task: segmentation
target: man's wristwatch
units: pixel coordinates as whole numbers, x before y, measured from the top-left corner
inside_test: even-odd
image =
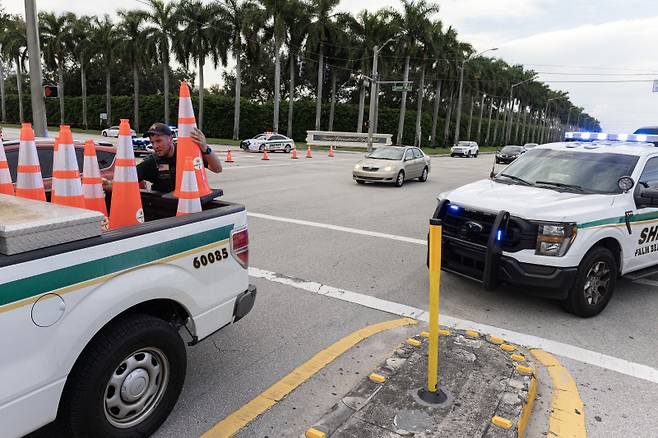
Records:
[[[202,154],[207,155],[212,153],[212,150],[210,146],[208,146],[206,150],[202,152]]]

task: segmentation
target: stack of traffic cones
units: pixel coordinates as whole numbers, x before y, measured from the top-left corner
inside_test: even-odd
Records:
[[[30,123],[23,123],[20,132],[20,140],[19,157],[17,169],[16,192],[16,196],[30,199],[46,201],[44,186],[35,141],[34,132]]]
[[[227,153],[227,157],[225,161],[227,163],[232,163],[234,162],[230,148],[229,148]]]
[[[84,147],[84,154],[82,188],[84,199],[84,205],[86,209],[97,211],[107,217],[107,211],[105,199],[105,193],[102,187],[102,180],[97,159],[95,146],[92,140],[87,140]]]
[[[180,191],[178,198],[177,216],[200,212],[202,209],[197,186],[196,174],[192,158],[188,158],[185,163],[184,172],[183,170]]]
[[[112,193],[109,224],[111,230],[126,226],[135,225],[144,222],[144,215],[142,207],[141,198],[131,137],[131,132],[130,125],[127,119],[121,119],[118,138],[114,177],[112,184]]]
[[[208,183],[205,169],[199,148],[193,141],[190,135],[196,124],[192,102],[188,85],[184,80],[180,85],[179,100],[178,125],[178,134],[176,158],[176,169],[182,169],[183,168],[187,158],[192,158],[196,172],[198,188],[200,196],[205,196],[211,193]],[[176,182],[174,196],[179,197],[182,178],[182,172],[176,172]]]
[[[4,149],[3,140],[0,136],[0,194],[14,195],[14,189],[10,172]]]
[[[306,158],[312,158],[311,152],[311,148],[309,144],[307,148]]]
[[[263,153],[262,160],[269,160],[268,150],[266,146],[265,146],[263,150]]]
[[[329,153],[328,152],[328,157],[332,158],[334,157],[334,153],[333,148],[334,147],[330,146]]]
[[[56,162],[54,164],[52,176],[52,183],[51,202],[55,204],[63,205],[80,208],[85,208],[79,171],[71,129],[69,125],[61,125],[60,129],[58,150],[55,153]]]
[[[292,152],[291,159],[298,159],[297,155],[297,151],[296,146],[292,149]]]

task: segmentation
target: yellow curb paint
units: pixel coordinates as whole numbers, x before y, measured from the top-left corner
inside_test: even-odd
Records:
[[[385,383],[386,379],[386,377],[382,375],[376,373],[372,373],[369,375],[369,379],[374,382],[377,383]]]
[[[430,334],[428,331],[422,331],[420,334],[421,338],[422,337],[428,338]]]
[[[524,356],[520,354],[518,354],[514,353],[516,354],[511,354],[511,359],[517,362],[525,362],[526,360]]]
[[[520,365],[516,365],[515,369],[520,373],[526,375],[532,375],[534,372],[533,368],[528,366]]]
[[[540,349],[532,349],[531,353],[547,370],[551,379],[552,387],[552,399],[551,414],[549,420],[549,426],[548,435],[556,437],[584,438],[586,435],[584,411],[584,407],[574,380],[568,371],[552,354]]]
[[[468,331],[465,331],[466,336],[476,338],[480,336],[480,333],[476,331],[470,330],[466,330]]]
[[[406,341],[407,344],[411,346],[418,347],[420,347],[422,344],[423,343],[419,340],[414,339],[412,338],[408,338]]]
[[[510,352],[516,350],[516,347],[512,345],[506,344],[499,345],[501,346],[499,347],[505,351]]]
[[[259,395],[219,422],[201,436],[205,438],[227,438],[232,436],[259,416],[277,403],[327,365],[360,342],[378,333],[403,326],[417,324],[415,320],[408,318],[386,321],[365,327],[348,335],[315,355]]]
[[[511,429],[512,425],[512,422],[508,419],[501,417],[497,416],[493,416],[495,417],[492,417],[491,422],[495,425],[505,429]]]
[[[449,336],[451,333],[452,332],[448,329],[439,329],[439,335],[442,336]]]
[[[528,396],[527,400],[522,409],[522,413],[517,426],[517,433],[518,438],[524,438],[525,432],[529,418],[533,408],[534,403],[537,393],[537,382],[534,376],[531,379],[528,390]]]
[[[490,336],[486,339],[490,342],[499,345],[504,343],[504,339],[499,337],[494,336]]]
[[[309,428],[305,433],[305,437],[308,438],[326,438],[326,433],[314,428]]]
[[[326,438],[327,434],[321,431],[322,430],[317,430],[317,429],[313,427],[306,431],[307,432],[303,435],[307,438]]]

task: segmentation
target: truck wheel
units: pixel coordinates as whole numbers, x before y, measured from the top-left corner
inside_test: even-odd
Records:
[[[148,437],[159,428],[174,407],[183,386],[186,370],[186,353],[184,344],[176,329],[165,321],[148,315],[136,314],[119,319],[105,327],[84,350],[68,378],[57,418],[69,437]]]
[[[292,149],[290,145],[288,145],[290,144],[286,145],[284,149],[285,153],[290,153]]]
[[[618,269],[614,255],[606,247],[596,247],[587,254],[580,264],[575,282],[564,304],[567,311],[581,317],[592,317],[602,312],[611,299],[615,287]]]

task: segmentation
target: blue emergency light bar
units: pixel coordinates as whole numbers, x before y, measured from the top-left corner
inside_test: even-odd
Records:
[[[642,142],[658,143],[658,135],[642,134],[614,134],[590,132],[565,132],[565,140],[570,141],[607,141]]]

